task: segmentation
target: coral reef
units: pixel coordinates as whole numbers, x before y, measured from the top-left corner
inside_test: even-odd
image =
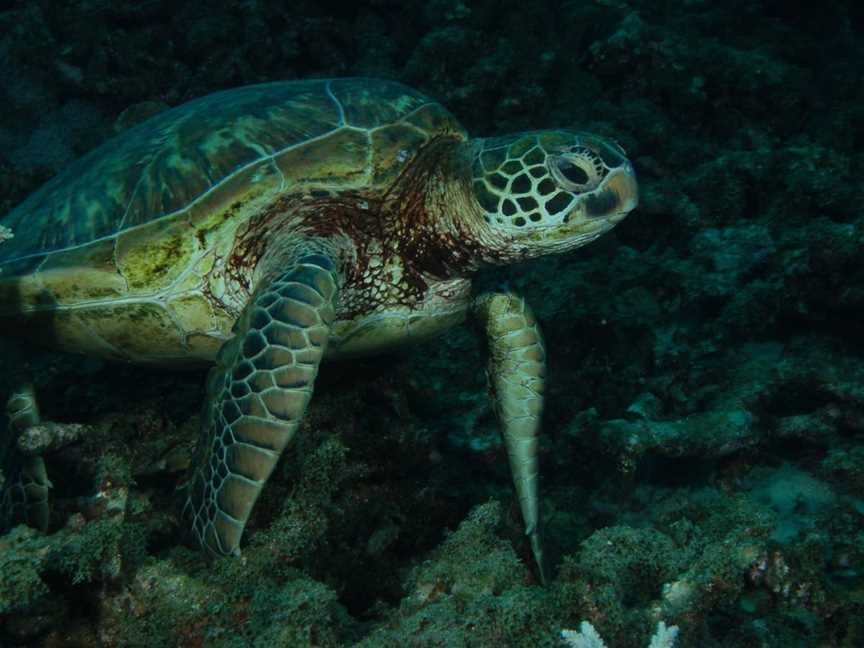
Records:
[[[0,213],[5,213],[65,164],[112,134],[189,98],[242,83],[317,76],[378,75],[401,80],[443,101],[475,135],[561,125],[615,137],[634,160],[642,191],[640,208],[611,234],[575,254],[482,273],[477,290],[506,285],[528,297],[542,324],[550,357],[542,455],[544,531],[554,578],[546,589],[537,584],[485,390],[479,345],[468,329],[391,357],[324,368],[308,417],[254,513],[241,559],[210,560],[179,545],[173,493],[194,445],[205,376],[117,366],[0,341],[0,394],[8,394],[19,372],[32,376],[45,418],[66,427],[28,432],[33,453],[44,456],[54,488],[48,534],[19,526],[0,538],[0,646],[310,646],[427,647],[562,646],[561,630],[589,623],[611,648],[642,648],[659,621],[678,627],[677,648],[816,646],[851,648],[864,644],[864,356],[860,332],[864,309],[864,219],[859,202],[864,153],[864,54],[860,5],[738,0],[731,2],[566,1],[301,2],[101,2],[14,2],[0,12]]]

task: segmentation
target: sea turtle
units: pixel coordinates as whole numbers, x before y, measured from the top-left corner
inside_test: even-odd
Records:
[[[131,362],[171,366],[216,363],[209,375],[200,441],[183,495],[182,519],[196,543],[217,554],[237,554],[244,527],[259,494],[304,414],[322,358],[360,356],[433,336],[472,317],[484,331],[489,351],[488,377],[527,534],[540,569],[537,438],[546,359],[538,325],[523,298],[506,291],[472,296],[470,276],[479,268],[570,250],[594,240],[623,219],[638,203],[634,169],[619,146],[601,137],[568,130],[543,130],[472,140],[447,109],[418,92],[392,81],[353,78],[274,82],[217,92],[163,112],[115,137],[73,164],[0,220],[6,238],[0,245],[0,319],[6,331],[26,331],[61,348]],[[43,520],[49,483],[38,458],[29,458],[13,480]],[[32,392],[22,391],[9,402],[15,430],[39,421]]]

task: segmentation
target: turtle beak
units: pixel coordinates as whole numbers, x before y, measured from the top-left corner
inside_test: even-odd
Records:
[[[586,211],[589,216],[604,217],[615,223],[621,222],[638,204],[638,185],[632,165],[629,161],[625,161],[622,165],[611,172],[597,190],[597,197],[586,202]],[[596,212],[592,213],[592,203]]]

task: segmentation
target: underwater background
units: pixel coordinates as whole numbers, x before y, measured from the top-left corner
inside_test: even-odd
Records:
[[[209,560],[178,542],[172,494],[196,441],[205,373],[149,370],[33,348],[13,339],[0,342],[0,392],[5,399],[21,371],[32,376],[45,419],[86,425],[80,439],[45,456],[54,494],[48,534],[19,525],[0,538],[0,646],[363,647],[566,647],[560,633],[589,620],[610,648],[645,648],[659,620],[678,627],[677,647],[864,647],[864,191],[864,5],[854,2],[563,0],[298,2],[68,1],[3,2],[0,12],[0,217],[74,159],[145,117],[216,90],[271,80],[371,75],[401,81],[441,101],[474,136],[571,126],[615,138],[633,161],[640,182],[641,206],[612,232],[573,253],[480,273],[476,290],[507,284],[531,303],[544,331],[549,359],[541,451],[541,511],[551,583],[539,585],[486,392],[481,344],[466,327],[417,348],[370,360],[324,365],[306,419],[254,510],[241,559]]]

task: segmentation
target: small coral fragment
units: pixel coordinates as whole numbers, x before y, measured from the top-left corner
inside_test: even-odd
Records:
[[[561,637],[569,648],[608,648],[591,623],[583,621],[578,632],[574,630],[561,630]],[[678,634],[678,626],[668,626],[661,620],[657,625],[655,632],[650,641],[648,648],[673,648]]]
[[[40,456],[79,441],[92,431],[91,427],[82,424],[66,423],[41,422],[26,428],[19,437],[16,443],[17,448],[24,456]]]
[[[578,632],[573,630],[562,630],[561,635],[569,648],[607,648],[605,644],[591,623],[584,621],[580,624],[580,629]]]

